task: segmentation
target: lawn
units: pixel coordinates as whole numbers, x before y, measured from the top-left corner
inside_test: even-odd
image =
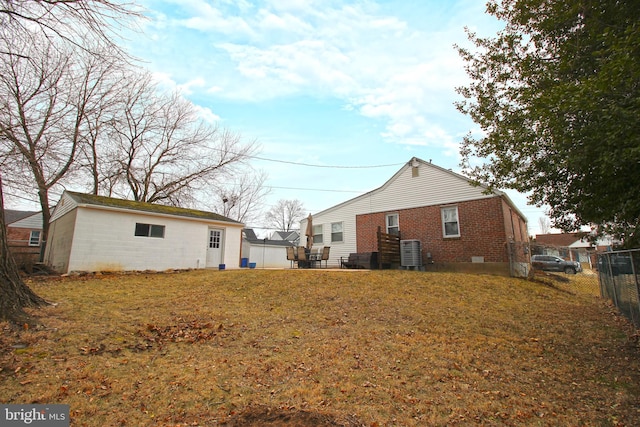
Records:
[[[41,329],[14,331],[4,324],[0,350],[0,402],[5,403],[69,403],[73,426],[182,426],[247,425],[261,418],[255,425],[268,425],[268,419],[315,420],[304,425],[386,426],[467,425],[631,426],[640,424],[640,353],[630,325],[592,291],[574,287],[571,282],[540,282],[491,276],[403,271],[325,271],[284,270],[198,271],[170,273],[108,274],[93,276],[42,279],[27,282],[37,293],[58,305],[34,311],[44,325]]]

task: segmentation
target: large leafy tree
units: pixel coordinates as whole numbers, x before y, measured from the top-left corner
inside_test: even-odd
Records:
[[[459,48],[471,80],[470,85],[458,89],[465,99],[457,105],[459,110],[468,115],[480,126],[482,133],[465,137],[461,150],[464,170],[476,180],[492,187],[510,188],[529,193],[530,201],[540,206],[547,205],[554,225],[568,231],[587,225],[620,238],[629,246],[640,244],[640,3],[630,0],[506,0],[488,3],[486,11],[505,22],[505,27],[495,37],[483,38],[469,32],[474,49]]]

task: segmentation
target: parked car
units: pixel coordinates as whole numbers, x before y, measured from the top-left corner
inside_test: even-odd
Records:
[[[545,271],[554,271],[563,272],[567,274],[575,274],[582,271],[581,263],[573,261],[567,261],[557,256],[545,255],[533,255],[531,258],[531,263],[534,269],[537,269]]]

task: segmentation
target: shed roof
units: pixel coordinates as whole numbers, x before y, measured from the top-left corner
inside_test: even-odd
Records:
[[[100,206],[125,210],[130,210],[160,214],[208,220],[212,220],[238,224],[242,223],[224,216],[211,212],[155,204],[114,198],[81,193],[69,191],[64,192],[80,205],[87,205]]]

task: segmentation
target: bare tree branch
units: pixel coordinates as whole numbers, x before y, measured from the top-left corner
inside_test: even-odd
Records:
[[[296,226],[305,215],[304,207],[301,201],[296,199],[288,200],[280,199],[267,213],[265,216],[267,223],[272,226],[281,231],[290,231],[296,228]]]

